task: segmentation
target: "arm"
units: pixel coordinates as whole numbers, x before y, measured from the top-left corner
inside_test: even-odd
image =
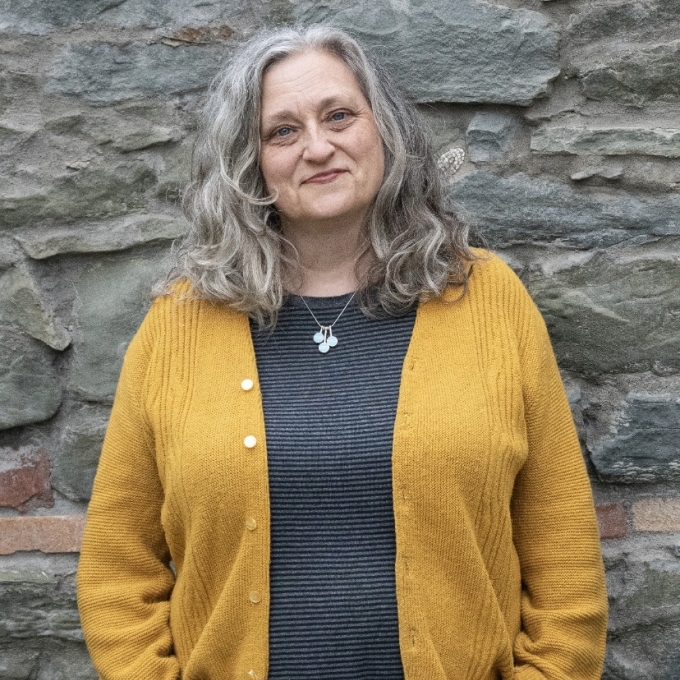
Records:
[[[601,677],[606,635],[607,599],[597,525],[590,486],[567,399],[544,322],[539,312],[522,286],[521,320],[518,331],[528,445],[528,458],[516,481],[512,502],[513,535],[520,562],[523,586],[521,606],[522,628],[514,643],[515,677],[519,680],[595,680]]]
[[[163,492],[157,471],[153,435],[143,413],[141,394],[151,352],[151,341],[148,316],[127,350],[104,443],[88,513],[78,573],[78,600],[84,634],[94,663],[103,680],[175,680],[180,677],[179,665],[174,655],[169,623],[169,599],[175,580],[169,566],[169,554],[160,520]]]

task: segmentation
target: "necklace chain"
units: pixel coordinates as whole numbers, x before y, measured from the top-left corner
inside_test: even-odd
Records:
[[[321,324],[307,303],[304,297],[300,296],[305,306],[319,327],[319,331],[316,332],[313,337],[314,342],[317,343],[319,351],[324,354],[328,352],[331,347],[335,347],[338,343],[338,339],[333,333],[333,327],[340,318],[356,295],[356,290],[349,298],[341,311],[330,325],[325,325]]]

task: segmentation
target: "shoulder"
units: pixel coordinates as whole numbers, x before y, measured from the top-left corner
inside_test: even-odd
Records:
[[[148,326],[148,330],[155,335],[168,330],[168,323],[172,327],[178,324],[182,326],[195,320],[207,312],[225,315],[237,315],[238,313],[225,303],[213,301],[200,292],[187,277],[181,277],[170,284],[161,293],[155,295],[142,326]]]
[[[137,341],[157,351],[172,352],[195,346],[198,337],[219,333],[230,335],[248,323],[247,316],[235,309],[225,302],[211,300],[197,290],[188,278],[181,278],[170,284],[162,293],[155,296],[145,317],[135,337]]]
[[[471,250],[477,259],[471,262],[469,272],[470,284],[480,284],[507,290],[516,290],[526,292],[524,286],[517,275],[507,263],[497,254],[491,251],[479,248],[475,248]]]
[[[545,325],[541,314],[526,288],[516,273],[499,255],[488,250],[475,248],[471,249],[475,258],[469,264],[467,287],[462,296],[460,286],[451,286],[443,297],[445,301],[465,305],[472,315],[485,325],[496,326],[500,324],[512,327],[516,337],[521,343],[529,336],[537,332],[543,334]]]
[[[468,262],[468,277],[465,295],[461,296],[461,286],[451,286],[445,293],[445,299],[450,300],[459,298],[462,300],[467,299],[474,304],[481,297],[489,301],[494,300],[501,304],[514,302],[518,298],[528,302],[532,301],[523,283],[509,265],[497,254],[489,250],[478,248],[470,248],[475,259]]]

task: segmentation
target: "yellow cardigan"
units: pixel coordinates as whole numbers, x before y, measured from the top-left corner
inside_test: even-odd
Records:
[[[419,307],[402,374],[393,441],[393,491],[397,549],[395,569],[401,654],[406,680],[582,680],[599,678],[603,664],[607,608],[602,562],[591,494],[570,411],[543,320],[518,278],[497,256],[474,263],[468,292],[460,302],[455,289]],[[248,318],[224,305],[177,298],[190,287],[184,281],[173,294],[156,300],[127,350],[89,508],[78,576],[78,597],[85,639],[102,680],[264,680],[267,676],[270,547],[268,481],[264,419]]]

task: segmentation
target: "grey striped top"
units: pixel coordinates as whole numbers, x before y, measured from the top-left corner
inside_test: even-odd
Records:
[[[263,402],[267,444],[271,510],[271,554],[270,665],[269,680],[404,680],[399,648],[394,566],[396,552],[391,480],[391,449],[401,372],[415,318],[415,309],[402,317],[376,321],[368,319],[351,303],[334,328],[339,344],[322,355],[312,338],[318,327],[299,297],[291,297],[282,310],[274,331],[252,331]],[[330,325],[348,300],[349,296],[305,299],[321,323]]]

